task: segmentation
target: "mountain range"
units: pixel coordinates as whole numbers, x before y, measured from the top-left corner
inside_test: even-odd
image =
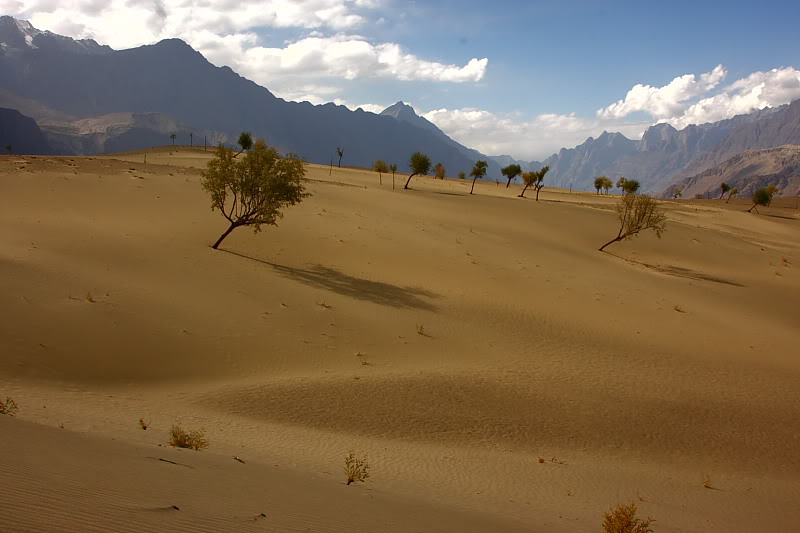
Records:
[[[551,169],[545,181],[550,185],[589,190],[596,175],[640,180],[644,191],[663,194],[744,151],[800,143],[800,101],[712,123],[691,126],[678,130],[667,123],[648,127],[641,140],[632,140],[619,133],[606,132],[573,148],[564,148],[543,161],[518,161],[507,155],[488,156],[457,142],[401,101],[376,114],[332,104],[314,105],[307,102],[287,102],[227,67],[215,67],[183,41],[171,38],[152,45],[117,51],[91,40],[78,40],[35,29],[29,22],[0,16],[0,107],[15,109],[36,121],[50,153],[91,154],[130,150],[169,143],[173,132],[179,144],[233,143],[241,131],[249,131],[285,152],[293,152],[311,162],[326,164],[335,160],[337,146],[344,149],[343,165],[368,167],[378,158],[397,165],[404,170],[410,154],[420,150],[445,166],[450,177],[470,170],[478,158],[489,162],[487,179],[501,179],[500,168],[516,162],[525,170],[536,170],[547,164]],[[24,128],[34,144],[42,142],[28,125]],[[21,150],[28,144],[11,139],[7,141]],[[13,116],[18,131],[23,131],[19,117]],[[2,114],[1,120],[12,120],[12,115]],[[706,181],[697,179],[693,188]]]

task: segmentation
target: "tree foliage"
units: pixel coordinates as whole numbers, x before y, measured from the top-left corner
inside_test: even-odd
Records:
[[[522,174],[522,170],[519,164],[511,164],[501,169],[501,174],[508,179],[507,185],[507,189],[510,185],[511,181],[512,181],[518,176]]]
[[[431,165],[429,156],[420,152],[416,152],[409,158],[409,167],[412,173],[410,174],[404,187],[404,189],[408,189],[412,177],[419,174],[424,175],[429,172]]]
[[[601,176],[600,177],[596,177],[594,180],[594,187],[596,190],[598,195],[599,193],[600,195],[600,191],[603,187],[604,183],[604,178],[605,177]]]
[[[628,195],[635,194],[640,187],[639,181],[635,180],[628,180],[626,179],[622,187],[625,194]]]
[[[550,168],[548,165],[537,171],[527,172],[522,174],[523,182],[525,186],[519,197],[523,197],[527,189],[532,186],[536,189],[537,193],[536,198],[538,202],[538,196],[541,189],[544,185],[544,176],[549,172]]]
[[[464,178],[465,180],[466,176],[465,172],[461,171],[458,174],[458,178],[463,180]]]
[[[720,187],[721,191],[721,194],[720,199],[723,199],[724,195],[729,191],[731,190],[731,188],[728,184],[724,183],[721,183]]]
[[[624,192],[624,186],[626,182],[627,181],[625,177],[621,177],[617,180],[616,185],[616,187],[620,189]]]
[[[478,160],[473,167],[470,173],[470,176],[473,177],[472,187],[470,193],[473,194],[474,186],[477,179],[482,179],[486,175],[488,167],[488,163],[482,160]]]
[[[757,206],[767,206],[771,201],[772,196],[767,188],[762,188],[755,191],[752,197],[753,205],[747,212],[751,212],[754,208],[758,214]]]
[[[373,171],[378,172],[379,174],[379,182],[382,186],[382,173],[387,173],[390,169],[386,161],[378,159],[373,164]]]
[[[660,240],[666,225],[666,216],[656,200],[646,195],[625,194],[619,201],[616,207],[620,227],[617,236],[599,248],[600,252],[610,244],[634,237],[643,230],[652,229]]]
[[[242,132],[238,138],[237,143],[241,148],[237,154],[233,157],[236,157],[244,151],[252,149],[253,144],[253,140],[251,132]]]
[[[301,181],[305,174],[305,163],[292,153],[281,157],[276,149],[267,146],[264,140],[260,139],[255,142],[253,149],[240,160],[235,160],[233,150],[220,145],[202,173],[202,187],[211,197],[211,209],[219,211],[231,225],[212,246],[215,250],[227,236],[235,229],[242,226],[250,226],[258,233],[263,225],[277,225],[277,220],[283,216],[282,209],[298,203],[308,196]]]
[[[434,168],[435,177],[438,179],[444,179],[446,173],[446,169],[444,165],[441,163],[437,163]]]

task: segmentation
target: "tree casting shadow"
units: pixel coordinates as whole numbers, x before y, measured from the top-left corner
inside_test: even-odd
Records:
[[[312,286],[361,300],[397,308],[412,308],[426,310],[435,310],[436,306],[426,300],[440,297],[436,294],[420,288],[396,286],[392,284],[353,277],[337,270],[319,264],[306,268],[298,268],[273,263],[228,250],[221,251],[270,266],[276,271],[287,278]]]

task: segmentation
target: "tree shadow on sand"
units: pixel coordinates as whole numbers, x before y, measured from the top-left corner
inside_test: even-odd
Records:
[[[354,277],[334,269],[319,264],[305,268],[292,267],[273,263],[228,250],[221,250],[227,253],[261,263],[270,267],[285,277],[308,285],[365,301],[397,308],[410,308],[426,310],[434,310],[438,308],[427,300],[441,297],[435,293],[420,288],[406,287]]]

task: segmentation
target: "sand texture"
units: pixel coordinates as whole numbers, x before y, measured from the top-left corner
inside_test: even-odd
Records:
[[[602,513],[615,503],[636,501],[641,514],[654,516],[656,532],[796,532],[800,528],[800,213],[790,197],[749,215],[747,199],[665,201],[668,229],[660,240],[652,233],[596,251],[617,232],[614,197],[544,188],[539,200],[517,198],[521,187],[479,183],[470,197],[470,181],[414,176],[410,192],[401,189],[408,175],[382,176],[364,170],[308,165],[308,198],[261,234],[238,228],[216,252],[208,246],[228,227],[200,187],[200,171],[212,153],[182,146],[104,157],[0,157],[0,401],[11,396],[20,408],[14,417],[0,416],[0,531],[600,531]],[[204,429],[211,446],[201,451],[169,448],[166,435],[174,423]],[[349,449],[368,457],[372,474],[366,483],[346,486],[342,468]],[[136,421],[152,422],[145,432]]]

